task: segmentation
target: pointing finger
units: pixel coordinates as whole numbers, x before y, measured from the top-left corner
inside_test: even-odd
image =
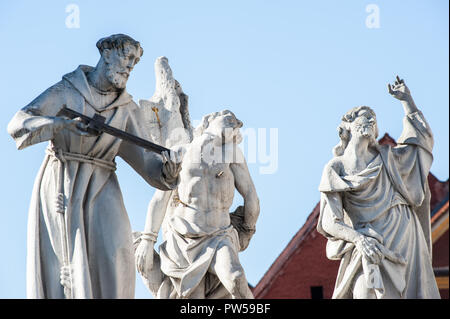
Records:
[[[390,83],[388,83],[388,91],[390,94],[394,94],[393,89],[392,91],[392,87]]]

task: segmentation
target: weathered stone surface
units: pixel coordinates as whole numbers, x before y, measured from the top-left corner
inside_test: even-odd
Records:
[[[431,261],[430,204],[430,195],[427,179],[432,160],[433,135],[422,113],[418,110],[404,81],[398,78],[394,86],[389,85],[389,93],[401,101],[405,111],[404,128],[397,145],[379,145],[376,141],[378,133],[375,113],[367,106],[354,108],[345,114],[338,129],[341,141],[334,149],[334,158],[325,166],[319,188],[321,192],[320,213],[317,230],[328,239],[326,253],[328,258],[342,260],[332,298],[440,298],[433,272]]]
[[[173,189],[176,185],[180,165],[172,161],[107,134],[90,135],[84,122],[60,117],[59,112],[65,106],[90,117],[100,113],[109,125],[143,138],[148,137],[139,109],[125,89],[129,75],[143,53],[139,43],[126,35],[118,34],[99,40],[97,44],[101,57],[96,67],[80,66],[74,71],[65,75],[61,81],[48,89],[16,114],[9,124],[8,131],[21,149],[37,143],[49,141],[49,146],[34,186],[29,214],[27,269],[27,297],[32,298],[134,298],[135,274],[131,227],[124,205],[115,170],[115,157],[120,156],[138,172],[149,184],[162,190]]]
[[[184,154],[178,188],[171,192],[156,191],[149,205],[145,231],[136,233],[136,265],[143,278],[144,282],[156,298],[217,298],[222,297],[245,298],[253,298],[237,253],[246,248],[252,236],[259,213],[259,201],[244,158],[237,146],[242,140],[239,130],[242,124],[233,113],[227,110],[210,114],[204,117],[201,124],[193,131],[190,123],[186,96],[174,77],[165,57],[157,59],[155,66],[157,82],[156,92],[150,101],[141,101],[141,106],[145,110],[152,136],[162,144]],[[244,206],[240,206],[233,214],[229,213],[236,187],[244,199]],[[159,255],[153,248],[161,225],[163,237]],[[172,134],[178,130],[178,135]]]
[[[155,64],[156,90],[154,94],[150,100],[140,100],[139,102],[144,115],[148,130],[152,139],[157,143],[169,148],[175,145],[189,143],[192,138],[192,129],[189,116],[188,107],[188,97],[183,92],[180,84],[174,78],[166,57],[160,57],[156,59]]]

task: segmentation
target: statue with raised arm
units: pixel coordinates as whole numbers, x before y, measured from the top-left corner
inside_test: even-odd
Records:
[[[204,116],[202,122],[194,132],[192,142],[178,146],[178,151],[184,154],[179,186],[169,195],[159,191],[152,200],[149,207],[145,229],[137,240],[136,261],[137,268],[153,295],[158,298],[253,298],[237,253],[246,249],[255,230],[255,226],[259,213],[259,201],[242,152],[237,146],[242,140],[239,130],[242,124],[231,111],[225,110]],[[243,196],[244,204],[231,213],[229,211],[233,201],[235,189]],[[162,224],[163,241],[157,254],[153,248]]]
[[[342,121],[338,128],[340,142],[333,150],[334,158],[325,166],[319,188],[321,193],[320,212],[317,230],[328,239],[326,251],[328,259],[341,260],[332,298],[376,299],[421,298],[440,298],[432,267],[430,219],[430,194],[427,178],[432,162],[433,135],[429,126],[423,115],[416,106],[408,88],[398,76],[394,85],[388,84],[388,91],[392,96],[400,101],[404,109],[403,131],[396,147],[377,144],[378,131],[375,113],[371,108],[364,106],[353,108],[343,116]]]
[[[139,43],[127,35],[117,34],[98,40],[97,47],[101,56],[95,67],[81,65],[74,71],[63,76],[62,80],[48,89],[17,113],[8,125],[8,131],[20,149],[42,142],[49,142],[44,160],[35,182],[29,211],[27,269],[27,298],[133,298],[135,291],[135,275],[132,231],[115,172],[116,168],[115,157],[120,156],[153,187],[162,190],[170,190],[176,187],[181,166],[175,155],[164,152],[160,155],[146,150],[136,145],[106,133],[93,133],[80,118],[70,119],[61,116],[63,106],[86,116],[101,116],[107,125],[144,139],[150,139],[143,125],[141,110],[126,91],[126,84],[131,71],[144,53]]]

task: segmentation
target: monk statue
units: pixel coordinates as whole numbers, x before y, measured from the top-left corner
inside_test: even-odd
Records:
[[[116,168],[115,157],[120,156],[150,185],[160,190],[170,190],[176,187],[181,164],[175,153],[164,152],[160,154],[149,152],[136,145],[106,133],[93,133],[80,118],[69,119],[60,115],[62,109],[66,107],[89,117],[96,115],[103,117],[108,125],[144,139],[151,139],[142,120],[141,110],[126,90],[126,84],[131,72],[144,53],[139,43],[127,35],[117,34],[99,40],[96,45],[100,53],[100,59],[95,67],[81,65],[74,71],[63,76],[62,80],[49,88],[17,113],[8,125],[8,131],[15,141],[19,150],[31,145],[49,141],[45,157],[34,185],[29,212],[27,259],[27,298],[133,298],[135,291],[135,273],[132,231],[115,172]]]

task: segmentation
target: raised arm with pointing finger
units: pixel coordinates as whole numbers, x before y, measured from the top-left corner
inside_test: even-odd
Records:
[[[403,131],[397,146],[379,145],[376,140],[378,133],[375,113],[367,106],[355,107],[344,115],[338,129],[340,142],[333,150],[334,158],[325,166],[319,188],[321,193],[320,212],[317,230],[328,239],[326,253],[328,258],[342,260],[332,298],[440,298],[433,272],[431,261],[431,244],[428,175],[432,160],[433,135],[422,113],[418,110],[404,81],[397,77],[394,85],[388,84],[388,92],[401,102],[404,108]]]

